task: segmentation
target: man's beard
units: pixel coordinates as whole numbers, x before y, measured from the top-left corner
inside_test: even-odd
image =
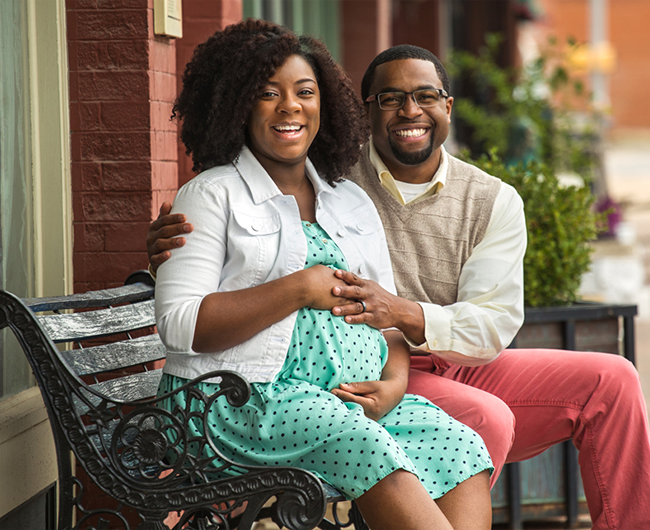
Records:
[[[424,148],[416,152],[403,152],[394,142],[391,135],[388,136],[390,148],[395,158],[401,163],[405,165],[418,165],[424,162],[432,155],[433,149],[433,131],[431,131],[429,144]]]

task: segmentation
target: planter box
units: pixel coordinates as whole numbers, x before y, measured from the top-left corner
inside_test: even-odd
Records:
[[[579,513],[588,513],[578,469],[577,451],[570,441],[553,447],[534,458],[520,463],[507,464],[492,491],[493,519],[494,523],[509,522],[510,529],[517,530],[522,529],[522,521],[542,519],[557,516],[567,516],[567,528],[575,525]],[[550,348],[580,351],[595,351],[623,355],[634,364],[634,316],[638,313],[635,305],[610,305],[594,303],[579,303],[566,307],[526,308],[525,322],[510,348]]]

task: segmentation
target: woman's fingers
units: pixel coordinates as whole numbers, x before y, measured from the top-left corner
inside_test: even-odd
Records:
[[[353,273],[349,271],[339,269],[336,272],[336,276],[341,279],[349,285],[353,285],[362,286],[365,280],[363,280]]]

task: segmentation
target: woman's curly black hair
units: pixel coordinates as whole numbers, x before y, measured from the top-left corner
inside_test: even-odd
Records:
[[[182,119],[181,138],[193,160],[193,170],[199,172],[215,166],[231,163],[237,156],[247,140],[247,124],[251,110],[267,81],[290,56],[298,55],[304,58],[314,71],[321,96],[320,129],[307,154],[323,178],[332,185],[346,175],[351,167],[359,158],[361,145],[368,139],[369,130],[365,111],[347,75],[333,59],[324,44],[311,37],[297,36],[288,29],[267,21],[249,19],[219,31],[197,47],[183,75],[183,88],[174,105],[172,117]]]

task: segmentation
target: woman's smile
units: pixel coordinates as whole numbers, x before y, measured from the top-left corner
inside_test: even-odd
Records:
[[[304,126],[299,124],[280,124],[272,126],[272,127],[277,133],[280,138],[286,140],[294,140],[301,136],[305,131]]]

